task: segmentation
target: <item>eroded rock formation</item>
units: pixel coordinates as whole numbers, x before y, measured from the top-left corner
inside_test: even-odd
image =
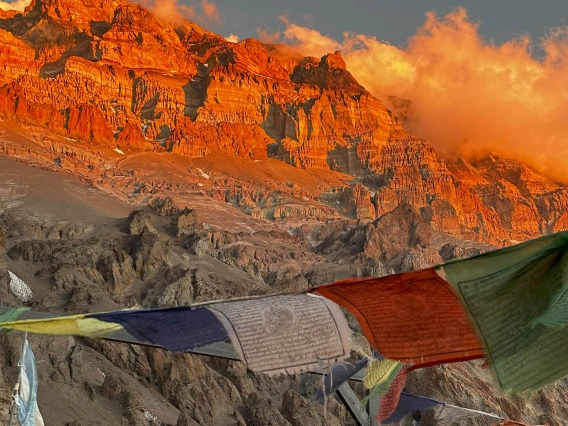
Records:
[[[340,52],[330,53],[320,58],[303,58],[281,48],[249,39],[234,44],[185,20],[163,21],[139,5],[120,0],[34,0],[23,13],[3,13],[0,17],[0,115],[20,123],[36,125],[67,138],[67,149],[59,141],[36,138],[38,142],[63,155],[54,160],[64,169],[66,158],[81,151],[91,172],[109,174],[109,169],[93,158],[115,150],[122,155],[151,151],[199,158],[218,151],[256,162],[272,156],[304,170],[338,171],[354,177],[360,183],[339,190],[340,197],[326,197],[340,214],[370,222],[406,202],[417,208],[430,227],[459,237],[502,245],[568,227],[567,190],[518,163],[504,159],[487,158],[471,162],[460,159],[445,159],[426,141],[406,134],[396,117],[362,87],[347,70]],[[307,218],[319,220],[332,217],[321,205],[304,202],[305,195],[287,189],[303,202],[283,202],[283,197],[252,194],[240,183],[224,182],[237,194],[223,194],[218,184],[202,190],[221,200],[232,202],[254,217],[278,220]],[[140,192],[144,183],[137,183]]]

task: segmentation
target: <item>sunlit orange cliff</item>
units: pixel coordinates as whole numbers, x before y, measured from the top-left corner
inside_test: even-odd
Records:
[[[272,220],[352,218],[366,224],[402,206],[411,206],[430,229],[465,239],[500,245],[568,228],[568,190],[554,179],[500,152],[490,155],[485,149],[467,157],[436,148],[439,141],[422,139],[421,134],[410,134],[388,106],[398,105],[399,114],[405,105],[395,98],[377,99],[352,76],[341,53],[331,51],[320,57],[302,56],[300,48],[290,48],[249,39],[233,43],[186,20],[158,18],[142,6],[121,0],[35,0],[22,12],[0,12],[0,112],[5,132],[23,132],[31,138],[25,145],[7,137],[0,139],[0,151],[11,156],[32,157],[75,173],[96,184],[131,198],[141,182],[156,191],[181,185],[175,179],[167,183],[167,176],[157,182],[141,169],[129,172],[145,152],[180,165],[193,173],[183,184],[258,218]],[[379,73],[364,79],[366,84],[390,78]],[[430,32],[441,31],[438,20],[429,19]],[[361,76],[361,70],[349,52],[346,59]],[[285,164],[298,170],[291,174]],[[270,175],[268,168],[281,167]]]

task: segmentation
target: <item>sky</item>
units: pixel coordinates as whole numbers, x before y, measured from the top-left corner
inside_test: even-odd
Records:
[[[224,18],[222,25],[214,25],[210,28],[224,35],[234,34],[241,38],[257,37],[256,29],[261,28],[269,32],[281,31],[284,27],[278,16],[286,16],[291,22],[307,26],[335,39],[341,38],[344,32],[364,33],[398,46],[404,45],[408,37],[412,36],[424,22],[426,12],[432,11],[443,15],[462,5],[472,18],[480,23],[480,32],[486,40],[493,40],[498,43],[506,41],[520,34],[528,33],[535,39],[539,39],[552,27],[568,24],[568,2],[564,0],[465,0],[459,1],[449,0],[290,0],[277,2],[261,0],[216,0],[219,13]]]
[[[283,30],[285,26],[279,17],[284,16],[291,22],[312,28],[327,36],[336,39],[341,38],[344,32],[354,32],[373,36],[397,46],[404,46],[407,40],[424,22],[426,13],[432,10],[441,16],[460,6],[464,7],[472,18],[480,23],[479,31],[485,39],[501,43],[521,34],[529,34],[536,40],[545,35],[549,28],[568,24],[568,2],[564,0],[426,0],[295,0],[277,1],[255,0],[215,0],[211,1],[195,0],[139,0],[140,3],[177,3],[181,10],[194,10],[193,18],[199,21],[206,28],[225,36],[233,34],[241,39],[249,37],[258,37],[258,28],[270,33]],[[28,4],[30,0],[18,0],[6,1],[0,0],[0,8],[6,9],[10,3],[20,10]],[[209,9],[209,16],[212,16],[211,5],[217,9],[216,19],[198,19],[208,16],[200,11],[204,3]]]

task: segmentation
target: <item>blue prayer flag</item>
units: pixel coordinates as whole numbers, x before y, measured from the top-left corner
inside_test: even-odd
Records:
[[[223,325],[211,311],[204,307],[193,308],[189,307],[137,310],[92,314],[86,315],[87,318],[94,318],[101,321],[120,324],[131,335],[142,342],[148,342],[162,347],[173,352],[182,352],[189,351],[215,343],[228,340],[228,335]]]
[[[17,400],[17,415],[19,426],[44,426],[43,420],[37,405],[37,401],[38,379],[34,355],[27,341],[25,343],[23,357],[21,361],[22,365]]]
[[[324,399],[324,395],[328,396],[335,392],[339,387],[367,365],[368,361],[366,357],[354,363],[344,362],[335,365],[331,368],[330,373],[326,374],[324,378],[324,384],[318,388],[316,399]]]
[[[406,392],[402,392],[395,412],[389,417],[381,422],[385,424],[401,421],[407,414],[417,411],[423,411],[443,403],[430,398],[414,395]]]

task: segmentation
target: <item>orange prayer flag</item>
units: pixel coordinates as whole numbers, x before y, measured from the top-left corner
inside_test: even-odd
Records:
[[[379,278],[349,280],[321,286],[310,290],[330,299],[349,310],[357,319],[371,345],[385,357],[413,365],[410,369],[432,365],[480,358],[484,356],[483,347],[470,325],[466,312],[451,286],[438,275],[434,268]]]

